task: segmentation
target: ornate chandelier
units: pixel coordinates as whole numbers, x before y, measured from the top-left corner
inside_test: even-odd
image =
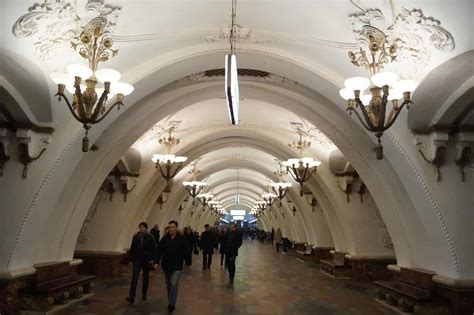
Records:
[[[198,200],[200,201],[203,206],[204,210],[208,204],[214,197],[214,195],[210,193],[201,193],[197,195]]]
[[[211,211],[215,211],[219,208],[221,207],[220,201],[216,200],[213,200],[208,202],[208,206]]]
[[[268,191],[270,192],[264,193],[261,196],[266,203],[269,207],[269,210],[273,209],[272,208],[272,206],[278,197],[275,193]]]
[[[418,87],[418,82],[414,80],[402,80],[398,81],[398,74],[391,72],[381,72],[385,64],[395,61],[397,48],[395,44],[389,46],[385,35],[381,30],[369,25],[365,25],[362,29],[361,34],[368,44],[369,54],[361,47],[359,52],[349,52],[349,57],[352,63],[357,66],[363,67],[368,70],[372,74],[370,80],[364,77],[354,77],[347,79],[344,83],[345,87],[339,91],[341,97],[348,101],[348,105],[347,110],[350,114],[354,113],[365,129],[374,133],[377,138],[378,143],[376,147],[376,153],[377,159],[383,159],[383,147],[381,144],[381,137],[384,131],[390,128],[394,123],[403,107],[412,104],[411,97],[411,93]],[[391,110],[387,110],[387,103],[391,100],[392,106]],[[354,108],[354,104],[361,111],[362,117]],[[403,102],[399,106],[399,100],[403,98]],[[370,94],[365,92],[369,88]]]
[[[118,50],[112,50],[113,41],[109,33],[103,32],[107,23],[107,19],[103,17],[97,17],[84,26],[82,33],[71,42],[72,46],[84,59],[88,60],[89,67],[78,64],[71,64],[66,67],[68,73],[52,73],[50,76],[53,82],[57,84],[58,88],[57,92],[58,100],[64,99],[71,113],[75,119],[82,123],[85,130],[85,135],[82,142],[82,152],[89,152],[89,143],[88,132],[92,125],[99,123],[116,107],[119,109],[123,105],[124,96],[129,95],[134,89],[132,85],[123,82],[119,82],[121,75],[118,71],[111,69],[103,69],[97,70],[98,62],[104,62],[118,54]],[[65,90],[72,94],[72,101],[69,101],[65,94]],[[108,99],[116,95],[115,102],[107,104]],[[103,87],[97,86],[99,80],[103,85]],[[85,85],[80,83],[85,80]]]
[[[321,162],[310,157],[303,157],[303,151],[311,146],[311,142],[303,139],[304,131],[298,128],[297,133],[299,136],[299,140],[291,143],[289,147],[298,152],[300,158],[291,158],[281,164],[286,167],[287,172],[292,176],[295,181],[299,183],[301,187],[300,191],[300,195],[303,196],[303,184],[308,181],[313,174],[317,171],[317,166],[321,165]]]
[[[189,194],[193,199],[192,204],[195,205],[195,199],[201,192],[207,184],[203,181],[197,181],[196,179],[197,175],[201,172],[197,169],[197,162],[194,162],[192,166],[193,167],[191,171],[188,173],[192,175],[192,181],[185,181],[183,182],[183,186],[185,187]]]
[[[167,154],[154,154],[151,159],[155,164],[155,169],[159,170],[161,174],[166,180],[168,183],[182,168],[184,163],[187,159],[187,157],[181,156],[177,156],[171,153],[171,149],[174,145],[178,145],[180,143],[180,139],[173,137],[173,133],[175,129],[176,129],[180,122],[177,121],[172,123],[170,127],[167,130],[167,136],[162,136],[159,140],[159,144],[165,145]]]
[[[257,205],[258,209],[262,212],[264,211],[267,205],[267,202],[263,200],[259,200],[261,201],[257,201]]]
[[[275,183],[270,183],[270,186],[280,201],[279,202],[279,207],[283,206],[282,205],[282,200],[286,195],[292,185],[291,183],[283,181],[283,177],[288,174],[288,172],[283,170],[283,166],[281,162],[279,160],[278,162],[279,166],[279,170],[273,173],[279,178],[279,182]]]

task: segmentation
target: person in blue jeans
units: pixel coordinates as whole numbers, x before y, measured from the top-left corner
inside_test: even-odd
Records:
[[[234,281],[236,267],[235,265],[236,259],[238,255],[238,250],[242,244],[242,233],[237,230],[237,224],[232,224],[230,228],[229,236],[228,236],[226,248],[227,265],[228,269],[230,283],[233,283]]]
[[[183,268],[183,263],[185,263],[188,269],[191,264],[191,251],[188,242],[185,237],[178,232],[178,222],[173,220],[169,222],[167,233],[162,238],[158,245],[157,253],[154,266],[157,271],[160,264],[164,272],[168,296],[168,310],[172,313],[175,309],[177,300],[178,284]]]
[[[149,279],[149,270],[154,260],[153,260],[156,249],[156,242],[152,234],[148,233],[147,228],[147,223],[141,222],[139,225],[139,230],[133,237],[130,249],[130,256],[133,265],[132,274],[132,278],[129,295],[126,299],[129,303],[133,304],[135,300],[136,291],[139,275],[141,270],[143,271],[142,294],[142,299],[147,301],[147,294]]]

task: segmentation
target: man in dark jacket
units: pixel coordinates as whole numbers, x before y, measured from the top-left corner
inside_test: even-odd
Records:
[[[232,283],[234,282],[235,272],[236,267],[235,266],[236,257],[238,256],[238,250],[242,244],[242,234],[237,229],[237,225],[232,223],[230,230],[226,247],[226,255],[228,267],[229,277],[230,282]]]
[[[209,223],[204,226],[205,227],[205,231],[201,234],[201,239],[200,244],[203,254],[203,270],[207,269],[211,269],[210,268],[212,261],[212,256],[215,248],[219,247],[218,246],[217,240],[216,236],[214,232],[210,231],[209,227]]]
[[[155,224],[153,228],[150,231],[150,232],[154,237],[157,244],[159,243],[160,239],[160,232],[158,224]]]
[[[147,294],[149,278],[149,268],[152,263],[156,249],[156,242],[154,238],[147,230],[147,223],[141,222],[139,225],[139,230],[133,237],[130,249],[130,257],[133,265],[132,274],[132,278],[129,295],[130,296],[125,299],[132,304],[134,303],[138,278],[141,270],[143,270],[142,295],[143,300],[147,300]]]
[[[174,311],[176,304],[178,289],[178,284],[183,268],[183,261],[188,268],[191,264],[191,252],[188,247],[189,247],[188,243],[184,236],[178,233],[177,229],[178,223],[174,220],[169,222],[168,227],[168,233],[164,235],[159,243],[157,253],[155,260],[155,270],[157,269],[161,259],[161,265],[164,272],[168,295],[168,309],[171,313]]]

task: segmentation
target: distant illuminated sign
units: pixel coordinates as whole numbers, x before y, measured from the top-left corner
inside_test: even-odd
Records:
[[[233,216],[244,216],[246,215],[246,211],[244,210],[230,210],[230,214]]]
[[[233,218],[234,221],[244,220],[244,216],[242,216],[234,215]]]

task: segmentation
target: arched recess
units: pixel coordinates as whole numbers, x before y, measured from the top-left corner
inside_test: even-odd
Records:
[[[203,97],[205,94],[208,98],[209,96],[209,94],[207,94],[211,91],[207,90],[208,91],[204,90],[206,91],[202,91],[203,93]],[[139,134],[138,133],[133,136],[135,137],[130,139],[135,139],[137,138]],[[98,141],[99,147],[103,148],[104,146],[99,142]],[[216,93],[218,91],[211,92],[211,97],[213,96],[212,94]],[[99,168],[102,169],[107,169],[107,167],[103,167],[105,168]],[[89,186],[84,188],[89,189],[90,189]],[[207,85],[210,83],[205,83],[203,84]],[[289,157],[289,154],[287,154],[286,157]],[[142,130],[143,133],[146,130]],[[250,88],[249,92],[252,90]],[[151,120],[149,124],[151,125]],[[130,145],[130,144],[131,143],[127,144]],[[117,147],[118,146],[114,147],[117,148]],[[109,161],[108,161],[109,163],[111,162]],[[247,87],[249,88],[251,87]]]
[[[37,126],[52,126],[53,121],[53,117],[51,105],[51,97],[48,82],[43,73],[35,64],[26,58],[14,52],[4,48],[0,48],[0,103],[4,110],[8,112],[13,120],[8,122],[14,125],[21,124],[27,126],[33,124]]]
[[[280,62],[285,63],[285,67],[280,67],[279,71],[292,70],[287,72],[289,77],[310,87],[317,86],[318,82],[323,83],[312,91],[301,86],[282,82],[242,82],[242,91],[253,98],[262,98],[289,108],[320,128],[340,149],[360,174],[372,192],[394,241],[400,264],[406,266],[424,266],[449,276],[458,277],[461,271],[458,258],[450,236],[451,232],[439,211],[433,214],[429,209],[433,209],[433,201],[427,197],[426,188],[417,179],[418,174],[407,172],[397,174],[390,163],[396,164],[397,169],[409,169],[414,167],[411,159],[400,147],[400,143],[396,138],[388,136],[389,142],[385,144],[387,152],[386,159],[382,161],[376,161],[372,151],[373,141],[329,99],[335,99],[337,87],[326,82],[309,67],[279,58],[266,54],[266,58],[273,61],[259,65],[260,58],[253,58],[249,64],[254,64],[256,69],[271,70],[269,64]],[[54,245],[44,253],[39,253],[37,257],[29,257],[24,244],[29,244],[36,229],[31,228],[32,233],[22,233],[30,227],[29,220],[23,220],[13,242],[7,245],[7,269],[22,265],[22,261],[40,261],[45,257],[55,256],[59,259],[66,259],[72,255],[70,250],[79,232],[79,227],[91,202],[88,198],[78,199],[78,195],[94,194],[104,174],[99,171],[93,179],[86,166],[93,171],[97,171],[96,166],[100,165],[105,167],[113,165],[134,140],[155,122],[169,113],[173,107],[183,107],[191,101],[186,98],[205,99],[209,97],[218,97],[221,93],[221,86],[211,82],[188,84],[180,82],[148,95],[153,89],[138,85],[139,96],[147,95],[138,102],[138,96],[134,96],[137,102],[133,107],[133,112],[129,110],[109,124],[105,124],[95,129],[93,137],[101,149],[94,157],[88,156],[74,157],[73,150],[65,150],[64,156],[69,158],[74,168],[66,167],[67,175],[73,170],[82,176],[71,176],[72,180],[68,183],[58,181],[65,187],[59,200],[56,195],[52,200],[52,207],[48,207],[48,202],[38,202],[41,206],[29,206],[25,217],[39,216],[37,209],[52,209],[51,216],[59,219],[56,228],[46,229],[51,234],[64,234],[56,229],[66,227],[65,234],[57,241],[46,234],[44,242]],[[400,135],[407,139],[401,130],[394,128],[393,134]],[[58,178],[54,170],[47,178]],[[429,222],[431,233],[427,233],[427,227],[423,222]],[[73,139],[69,145],[77,145],[79,139]],[[424,248],[424,252],[411,250],[415,247]],[[135,130],[127,129],[122,126],[134,126]],[[137,121],[144,123],[137,127],[133,123]],[[159,70],[152,74],[159,77]],[[470,270],[464,266],[466,273]],[[101,132],[107,128],[106,134]],[[180,65],[185,65],[185,59]]]
[[[458,120],[458,124],[463,124],[463,120],[474,111],[474,49],[456,56],[431,71],[420,84],[413,96],[413,100],[416,105],[411,107],[409,112],[407,121],[409,129],[423,131],[433,126],[448,127]],[[474,121],[471,115],[471,125]]]

